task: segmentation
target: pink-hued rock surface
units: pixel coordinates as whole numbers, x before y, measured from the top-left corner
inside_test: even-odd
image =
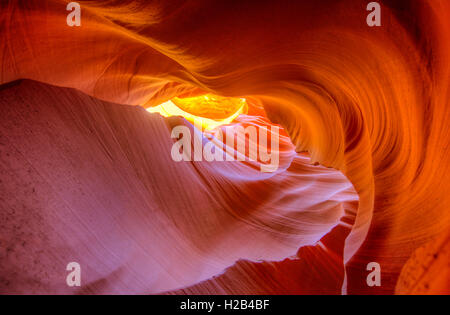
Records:
[[[394,294],[400,273],[415,251],[450,230],[450,148],[450,2],[446,0],[381,0],[382,27],[368,27],[366,1],[345,0],[339,1],[149,1],[127,0],[81,1],[81,27],[67,26],[67,0],[2,0],[0,10],[0,293],[305,293]],[[251,111],[232,122],[231,127],[252,124],[259,126],[276,124],[281,126],[280,167],[275,173],[262,173],[250,162],[174,162],[169,154],[174,140],[169,136],[174,125],[193,126],[179,116],[166,119],[144,110],[179,96],[207,94],[248,99]],[[82,264],[83,287],[76,289],[65,286],[66,264],[72,260]],[[382,286],[368,287],[366,265],[376,261],[381,267]],[[449,285],[436,290],[448,293]]]
[[[2,245],[0,265],[2,293],[156,293],[186,287],[219,274],[240,259],[259,260],[280,260],[295,255],[301,245],[313,245],[339,223],[346,210],[354,214],[357,196],[348,180],[339,171],[309,164],[309,158],[294,153],[291,145],[289,167],[269,175],[241,162],[173,162],[170,155],[173,142],[170,136],[170,125],[182,119],[172,118],[167,120],[156,114],[147,113],[143,108],[106,103],[92,98],[72,89],[54,87],[30,81],[22,81],[0,91],[1,143],[0,163],[1,179],[1,239]],[[65,282],[65,266],[72,261],[78,262],[82,267],[84,285],[80,292],[68,287]]]

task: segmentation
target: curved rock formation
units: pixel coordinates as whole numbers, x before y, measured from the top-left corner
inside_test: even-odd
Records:
[[[73,28],[66,24],[66,0],[8,1],[0,3],[0,84],[26,78],[60,87],[56,88],[28,81],[1,91],[2,165],[1,240],[5,245],[0,264],[1,292],[68,292],[68,288],[58,282],[60,266],[77,253],[80,261],[92,270],[83,292],[163,292],[194,285],[184,293],[393,293],[402,267],[415,249],[449,229],[449,152],[450,2],[443,0],[381,0],[382,27],[369,27],[366,22],[366,1],[236,1],[79,1],[82,11],[82,26]],[[282,137],[281,168],[273,174],[258,173],[249,163],[173,163],[166,154],[171,143],[169,126],[189,123],[174,117],[166,121],[134,107],[124,107],[117,104],[153,107],[171,99],[204,94],[246,98],[252,105],[247,116],[234,123],[281,124],[288,137]],[[382,286],[367,287],[367,263],[378,262],[382,270]],[[223,274],[206,281],[240,259],[267,261],[262,263],[240,261]]]

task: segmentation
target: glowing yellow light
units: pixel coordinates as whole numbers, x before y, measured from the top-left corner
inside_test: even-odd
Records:
[[[158,113],[164,117],[177,116],[181,116],[193,123],[201,123],[203,129],[212,130],[221,125],[229,124],[241,114],[246,113],[247,108],[245,99],[237,98],[230,98],[208,95],[186,98],[177,98],[154,107],[148,108],[147,111],[151,113]]]

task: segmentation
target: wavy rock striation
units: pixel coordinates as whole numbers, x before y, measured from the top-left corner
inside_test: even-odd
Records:
[[[393,293],[400,271],[414,250],[449,229],[449,152],[450,2],[443,0],[381,1],[382,27],[367,27],[365,1],[323,1],[319,4],[305,1],[179,1],[78,1],[82,8],[82,27],[66,26],[66,1],[18,1],[0,3],[0,84],[26,78],[53,85],[74,88],[103,101],[129,105],[156,106],[177,96],[207,93],[233,97],[243,97],[263,106],[267,119],[283,126],[298,154],[286,148],[287,159],[280,171],[267,177],[254,173],[245,163],[172,165],[163,154],[170,144],[168,127],[183,122],[147,116],[135,107],[114,106],[75,92],[26,82],[2,91],[2,178],[2,226],[2,241],[8,246],[2,260],[2,292],[10,284],[19,292],[56,290],[50,271],[59,272],[59,263],[77,253],[83,253],[86,264],[105,264],[89,277],[92,292],[108,291],[159,292],[176,289],[210,278],[239,259],[278,261],[300,250],[296,257],[287,261],[257,264],[240,262],[224,274],[185,291],[209,293],[241,292],[238,279],[245,279],[245,291],[316,292],[321,288],[348,293]],[[374,260],[382,266],[382,287],[366,286],[366,265]],[[20,238],[42,257],[14,255],[7,249]],[[14,269],[27,259],[41,276],[24,274]],[[309,249],[328,233],[330,239]],[[71,234],[65,226],[78,220]],[[45,254],[41,246],[55,246]],[[358,197],[348,191],[352,185]],[[346,228],[338,229],[344,219]]]

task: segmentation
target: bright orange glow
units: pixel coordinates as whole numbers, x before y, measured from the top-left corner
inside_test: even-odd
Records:
[[[237,98],[229,98],[212,95],[203,95],[203,96],[184,98],[177,98],[154,107],[148,108],[147,111],[153,113],[158,113],[165,117],[176,116],[181,116],[191,122],[201,123],[203,129],[212,130],[219,126],[229,124],[241,114],[245,114],[247,111],[247,104],[245,99]]]
[[[450,0],[381,1],[200,1],[88,0],[72,2],[60,0],[0,0],[0,294],[183,294],[192,295],[319,294],[382,295],[391,294],[450,294],[450,175],[450,116]],[[82,287],[66,286],[68,262],[80,263]],[[380,18],[381,26],[369,26]],[[272,151],[272,139],[279,142]]]

